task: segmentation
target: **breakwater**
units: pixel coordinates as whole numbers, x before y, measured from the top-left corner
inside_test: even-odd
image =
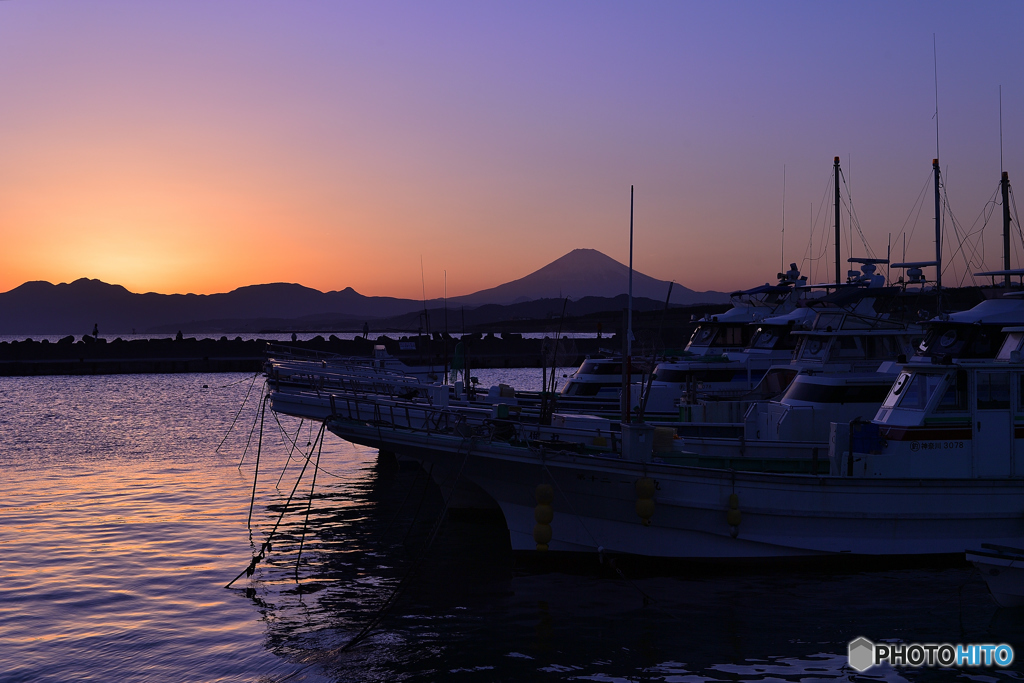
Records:
[[[540,367],[553,361],[561,366],[578,364],[585,356],[622,348],[620,337],[563,339],[556,345],[552,339],[525,338],[518,334],[493,335],[476,333],[457,338],[439,334],[394,338],[390,337],[342,339],[332,336],[287,342],[223,337],[198,339],[193,337],[153,339],[111,340],[86,336],[80,339],[69,337],[53,342],[28,339],[0,343],[0,376],[133,374],[199,372],[257,372],[262,366],[269,344],[286,345],[305,350],[349,356],[373,356],[375,346],[383,345],[391,355],[410,365],[432,365],[441,367],[454,356],[456,345],[461,341],[472,368],[509,368]]]

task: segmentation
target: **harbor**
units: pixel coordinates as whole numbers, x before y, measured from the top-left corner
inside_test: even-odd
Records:
[[[306,2],[296,3],[65,2],[0,1],[0,235],[0,683],[1024,683],[1024,227],[1013,187],[1024,175],[1024,78],[1014,27],[1024,26],[1024,2],[842,3],[775,2],[521,3]]]
[[[258,401],[252,401],[221,445],[253,379],[249,373],[7,379],[0,418],[4,435],[0,544],[5,548],[0,593],[0,656],[4,680],[53,682],[79,679],[90,668],[117,680],[327,681],[380,679],[492,681],[497,680],[662,679],[695,675],[706,679],[847,680],[845,644],[861,634],[888,633],[909,641],[941,642],[951,634],[968,642],[1022,642],[1017,612],[998,608],[977,571],[970,565],[822,571],[720,568],[655,574],[591,563],[552,568],[523,566],[510,554],[505,526],[492,520],[446,517],[428,554],[422,554],[445,501],[421,470],[399,467],[370,449],[326,439],[308,522],[309,486],[304,482],[279,529],[284,532],[253,581],[226,591],[222,585],[250,560],[248,513],[256,465],[253,443],[242,460]],[[271,531],[299,474],[295,456],[268,415],[250,532],[257,543]],[[368,638],[349,650],[340,649],[374,619],[387,597],[404,581],[404,589]],[[540,375],[519,370],[487,378],[537,389]],[[297,419],[280,417],[289,438],[301,431],[300,446],[316,435]]]

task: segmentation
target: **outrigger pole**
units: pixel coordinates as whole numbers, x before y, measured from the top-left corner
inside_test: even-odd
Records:
[[[834,157],[834,192],[835,214],[835,281],[837,285],[842,284],[841,277],[841,260],[840,249],[841,241],[840,218],[841,214],[840,181],[839,177],[840,171],[840,156]]]
[[[1010,264],[1010,221],[1009,198],[1009,187],[1008,172],[1003,171],[1001,175],[1001,189],[1003,209],[1003,262],[1004,270],[1007,271],[1005,278],[1005,285],[1008,291],[1011,285]]]

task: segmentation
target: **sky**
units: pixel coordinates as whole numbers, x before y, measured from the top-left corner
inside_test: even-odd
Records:
[[[129,0],[5,0],[0,12],[0,292],[30,280],[97,278],[138,292],[215,293],[261,282],[295,282],[324,291],[352,287],[362,294],[411,298],[463,295],[524,276],[576,248],[595,248],[624,263],[629,259],[630,186],[635,186],[634,265],[641,272],[697,290],[730,290],[771,281],[784,263],[795,262],[817,282],[832,278],[831,176],[834,156],[840,156],[843,176],[843,260],[850,256],[849,220],[856,218],[852,255],[892,255],[921,260],[934,257],[931,161],[936,155],[936,77],[938,73],[939,151],[947,204],[947,281],[1001,262],[1001,207],[992,204],[1000,178],[1000,85],[1002,89],[1002,163],[1012,184],[1024,182],[1024,2],[1004,2],[408,2]],[[956,252],[957,232],[970,234],[971,262]],[[1016,235],[1013,266],[1024,265],[1022,239]]]

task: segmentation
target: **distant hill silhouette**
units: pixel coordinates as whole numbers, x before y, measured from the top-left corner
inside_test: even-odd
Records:
[[[350,321],[357,330],[364,321],[407,315],[413,321],[425,303],[417,300],[365,296],[350,288],[326,293],[296,284],[279,283],[254,285],[212,295],[133,293],[121,286],[83,278],[70,283],[28,282],[0,296],[0,335],[89,334],[97,323],[101,335],[166,331],[177,328],[189,332],[243,331],[292,326],[301,318],[312,327],[329,321],[335,325]],[[598,297],[612,298],[626,293],[628,268],[600,252],[588,249],[577,249],[526,277],[486,290],[449,300],[449,307],[476,307],[488,304],[511,304],[543,299]],[[669,284],[634,271],[634,297],[663,301]],[[673,304],[716,303],[729,300],[727,295],[719,292],[695,292],[677,284],[672,291]],[[426,301],[428,307],[440,307],[441,300]]]
[[[545,299],[596,297],[612,298],[628,292],[628,267],[594,249],[576,249],[525,277],[468,295],[451,299],[452,303],[468,305],[506,304]],[[663,302],[668,291],[669,282],[656,279],[634,270],[633,277],[633,293],[635,298],[647,298]],[[696,292],[677,283],[673,286],[671,303],[679,304],[718,303],[728,301],[728,295],[720,292]]]
[[[232,320],[243,321],[255,318],[291,319],[308,315],[329,314],[333,317],[370,318],[398,315],[422,307],[422,302],[386,297],[366,297],[349,288],[326,293],[296,284],[279,283],[247,286],[229,292],[209,295],[181,294],[132,293],[123,287],[83,278],[67,284],[54,285],[47,282],[29,282],[0,295],[0,334],[89,334],[97,323],[101,335],[149,331],[159,327],[173,326],[192,331],[228,330]],[[214,319],[222,323],[215,326],[201,324]]]

